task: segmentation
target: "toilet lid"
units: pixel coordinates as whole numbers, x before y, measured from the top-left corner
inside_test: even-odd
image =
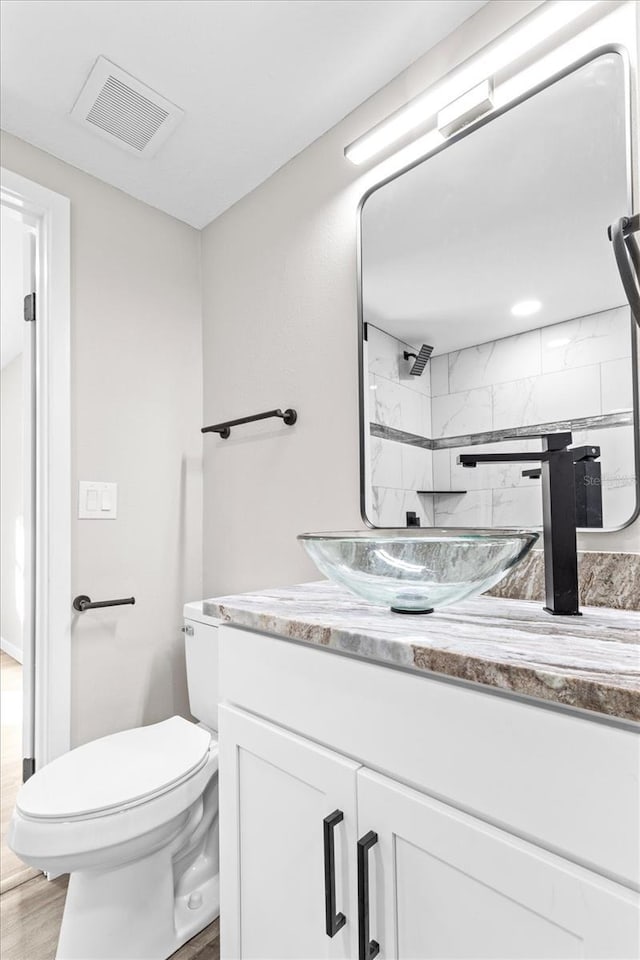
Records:
[[[96,815],[162,793],[186,778],[205,763],[211,741],[209,733],[201,727],[176,716],[160,723],[124,731],[96,740],[74,749],[43,767],[21,787],[16,802],[17,809],[24,815],[34,818],[66,818]]]

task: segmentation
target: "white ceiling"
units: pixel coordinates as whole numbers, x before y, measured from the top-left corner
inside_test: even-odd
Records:
[[[0,368],[3,368],[22,352],[24,332],[23,303],[25,283],[23,249],[24,227],[20,220],[6,206],[0,205]]]
[[[10,132],[146,202],[200,229],[264,180],[484,5],[484,0],[27,0],[2,0],[2,126]],[[68,115],[97,57],[101,54],[185,110],[185,117],[155,157],[148,159],[132,156],[79,125]]]
[[[379,189],[366,202],[363,212],[363,299],[365,319],[411,344],[432,343],[435,355],[601,311],[626,303],[606,230],[608,225],[628,211],[627,182],[628,151],[622,57],[611,53],[592,62]],[[526,318],[515,318],[510,311],[515,302],[534,299],[542,302],[541,312]]]

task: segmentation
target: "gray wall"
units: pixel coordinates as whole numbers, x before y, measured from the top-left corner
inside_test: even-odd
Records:
[[[400,76],[205,229],[203,236],[204,409],[206,423],[281,405],[299,408],[299,422],[294,428],[261,426],[239,430],[227,442],[206,436],[204,451],[204,586],[206,595],[259,588],[316,578],[318,574],[294,539],[299,531],[361,527],[359,496],[356,300],[356,213],[359,199],[374,179],[343,159],[343,147],[526,14],[536,4],[501,2],[488,5]],[[583,546],[589,549],[640,549],[638,525],[619,534],[588,538]]]
[[[0,478],[0,527],[1,531],[0,584],[1,635],[3,649],[17,658],[21,655],[23,644],[23,615],[22,574],[24,556],[21,547],[21,537],[23,514],[23,394],[22,355],[18,355],[0,371]]]
[[[536,7],[536,0],[492,2],[399,77],[200,233],[13,137],[2,135],[3,165],[71,198],[72,234],[72,506],[76,515],[78,479],[119,481],[118,521],[72,521],[72,589],[98,597],[136,594],[137,606],[75,618],[72,639],[72,731],[74,743],[188,710],[180,623],[182,603],[189,599],[316,578],[318,574],[294,539],[302,530],[360,527],[359,495],[356,296],[356,210],[361,195],[376,180],[376,171],[363,172],[343,160],[343,147]],[[204,502],[200,425],[276,406],[296,406],[301,418],[293,428],[266,422],[234,432],[228,441],[204,437]],[[638,524],[616,535],[592,538],[582,546],[592,549],[640,549]],[[204,339],[204,415],[202,408],[202,332]],[[202,584],[202,540],[206,575]]]
[[[181,625],[183,602],[202,596],[201,563],[201,440],[202,390],[199,232],[9,135],[2,135],[2,165],[71,198],[72,488],[72,590],[98,599],[135,594],[136,606],[77,615],[72,628],[72,744],[188,710]],[[77,480],[117,481],[120,485],[117,521],[77,520]]]

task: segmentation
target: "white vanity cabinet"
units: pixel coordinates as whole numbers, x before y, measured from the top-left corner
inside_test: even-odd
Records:
[[[487,960],[568,960],[572,958],[636,958],[638,943],[638,911],[632,893],[575,865],[389,779],[362,768],[358,775],[358,825],[361,832],[373,826],[378,840],[368,853],[372,893],[370,909],[370,936],[380,943],[380,954],[386,958],[433,960],[468,958]]]
[[[221,843],[221,953],[224,960],[316,960],[320,958],[478,960],[566,960],[576,957],[623,960],[640,954],[640,912],[637,892],[638,738],[633,732],[426,678],[227,626],[221,630],[220,787]]]
[[[634,894],[575,865],[258,718],[227,707],[221,707],[222,820],[224,849],[223,957],[247,960],[315,960],[329,958],[445,960],[449,958],[485,958],[489,960],[568,960],[572,958],[633,958],[637,956],[638,914]],[[325,845],[325,819],[340,814],[329,827],[331,848]],[[334,930],[330,921],[341,914],[346,921]]]
[[[357,764],[269,724],[223,706],[219,709],[221,789],[220,804],[221,822],[225,822],[225,838],[221,842],[225,852],[225,904],[220,906],[224,921],[223,956],[259,960],[319,960],[323,958],[349,958],[355,956],[355,859],[349,854],[355,850],[357,828],[356,795]],[[329,922],[339,914],[350,920],[333,924],[336,934],[327,922],[327,899],[331,882],[334,887]],[[325,866],[331,869],[331,878],[325,878]],[[323,821],[337,812],[332,824]],[[330,847],[325,852],[325,831]]]

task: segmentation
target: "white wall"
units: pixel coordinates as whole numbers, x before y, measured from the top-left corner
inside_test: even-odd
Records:
[[[200,236],[197,231],[13,137],[2,134],[2,165],[71,198],[72,474],[72,516],[77,517],[77,480],[112,480],[120,483],[117,521],[76,520],[72,521],[72,590],[99,599],[135,595],[137,605],[76,615],[72,630],[72,742],[76,744],[107,733],[179,713],[188,714],[181,623],[182,603],[202,596],[201,563],[201,443],[202,387],[200,284]]]
[[[204,416],[201,405],[200,236],[196,231],[10,136],[3,136],[3,165],[71,198],[72,234],[73,506],[78,479],[119,481],[118,521],[73,521],[73,593],[87,592],[96,598],[136,594],[136,607],[78,615],[73,626],[73,740],[75,744],[117,729],[187,710],[180,622],[183,600],[316,578],[318,573],[294,539],[303,530],[361,527],[359,492],[356,290],[356,213],[359,199],[377,176],[344,162],[343,147],[537,6],[535,0],[493,2],[205,230],[202,236],[202,279],[204,322]],[[296,406],[300,420],[292,428],[275,421],[238,429],[225,442],[210,434],[204,438],[204,525],[201,529],[201,424],[267,409],[273,406]],[[639,549],[639,524],[619,534],[589,537],[590,549]],[[201,546],[203,533],[206,579],[201,583]]]
[[[290,429],[275,423],[242,428],[225,441],[206,435],[204,447],[204,587],[206,596],[318,578],[318,573],[295,539],[299,532],[362,527],[359,505],[359,454],[356,295],[356,213],[359,199],[371,180],[343,158],[343,147],[537,5],[506,2],[485,7],[448,38],[203,231],[204,410],[206,423],[280,406],[295,406],[300,421]]]
[[[297,406],[300,420],[292,429],[269,423],[238,430],[227,442],[207,435],[204,450],[204,588],[207,595],[246,590],[316,578],[317,572],[294,539],[299,531],[360,528],[359,491],[356,290],[356,230],[358,201],[375,179],[375,173],[363,173],[343,159],[343,147],[536,7],[535,3],[493,2],[269,179],[205,229],[203,236],[204,407],[206,423],[278,406]],[[639,523],[617,534],[592,534],[582,540],[584,549],[640,550]]]
[[[23,575],[24,565],[23,512],[23,474],[22,461],[23,439],[23,394],[22,355],[19,354],[0,370],[0,540],[1,544],[0,563],[0,596],[2,648],[17,659],[21,659],[23,644]]]

